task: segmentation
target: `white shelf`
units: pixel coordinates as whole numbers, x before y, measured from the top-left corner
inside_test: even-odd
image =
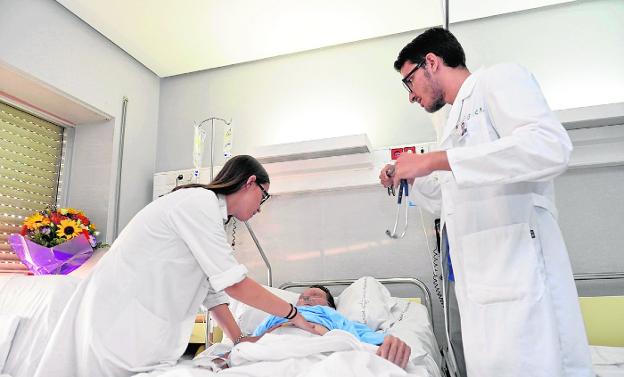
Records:
[[[585,107],[561,110],[555,112],[558,118],[565,128],[569,130],[584,128],[591,128],[624,124],[624,103],[614,103]]]

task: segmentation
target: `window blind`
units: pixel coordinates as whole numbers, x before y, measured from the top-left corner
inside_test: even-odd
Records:
[[[35,212],[56,204],[62,153],[64,128],[0,102],[0,273],[27,273],[28,271],[11,249],[7,241],[8,236],[13,233],[19,233],[23,221]]]

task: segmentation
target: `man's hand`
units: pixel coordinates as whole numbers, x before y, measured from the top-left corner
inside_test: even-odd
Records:
[[[398,186],[401,179],[413,180],[414,178],[426,176],[437,170],[451,170],[447,157],[446,151],[437,151],[423,154],[405,153],[400,155],[395,164],[394,173],[392,177],[393,185]]]
[[[388,171],[393,171],[394,167],[395,166],[391,164],[387,164],[381,171],[379,176],[380,182],[385,188],[390,187],[393,183],[393,182],[391,175],[393,174],[389,174]]]
[[[384,342],[379,347],[377,351],[377,355],[401,367],[401,368],[405,368],[409,360],[409,357],[411,353],[411,348],[405,343],[398,338],[389,335],[384,338]]]

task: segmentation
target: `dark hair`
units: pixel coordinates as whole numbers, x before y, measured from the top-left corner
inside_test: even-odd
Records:
[[[461,45],[457,40],[454,35],[447,30],[438,27],[429,29],[418,36],[405,46],[400,52],[394,64],[395,70],[400,71],[401,67],[408,61],[417,64],[423,60],[426,54],[430,52],[443,59],[445,65],[453,68],[458,67],[466,68],[465,58],[465,54]]]
[[[328,304],[331,308],[336,309],[336,306],[334,298],[329,289],[324,286],[320,285],[313,285],[308,288],[317,288],[321,290],[326,294],[326,299],[327,297]]]
[[[175,187],[172,192],[180,189],[193,188],[198,187],[210,190],[217,194],[229,195],[241,189],[246,183],[250,176],[255,175],[257,184],[270,183],[269,176],[267,172],[264,168],[254,157],[247,155],[238,155],[230,159],[226,162],[221,170],[213,180],[208,184],[198,184],[200,183],[182,185]]]

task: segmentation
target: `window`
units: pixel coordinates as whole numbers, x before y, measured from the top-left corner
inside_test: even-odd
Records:
[[[0,102],[0,273],[13,272],[27,273],[26,268],[12,251],[7,241],[10,234],[19,232],[23,221],[34,212],[56,204],[57,200],[63,143],[64,128],[33,116],[27,113]]]

